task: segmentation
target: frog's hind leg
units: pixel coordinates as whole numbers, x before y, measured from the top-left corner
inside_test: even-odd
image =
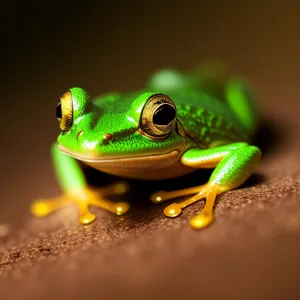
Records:
[[[51,200],[39,200],[34,202],[31,207],[31,212],[38,217],[43,217],[64,206],[71,204],[75,204],[79,210],[79,222],[82,224],[89,224],[95,220],[95,215],[89,211],[89,206],[94,206],[102,208],[117,215],[121,215],[127,212],[129,208],[128,203],[124,202],[115,203],[104,199],[108,196],[113,195],[120,195],[128,191],[128,186],[124,183],[118,183],[102,188],[95,190],[89,187],[86,182],[83,174],[77,162],[72,158],[64,154],[58,149],[57,144],[54,144],[52,148],[52,152],[56,173],[64,193],[63,195]]]
[[[253,135],[256,128],[257,122],[258,120],[257,109],[254,102],[254,92],[247,80],[240,78],[230,78],[227,82],[225,86],[224,92],[225,94],[226,102],[232,111],[233,111],[243,127],[248,131],[249,137]]]
[[[190,149],[182,156],[182,163],[188,166],[201,168],[216,167],[211,176],[207,184],[182,190],[169,192],[161,191],[152,195],[152,201],[157,203],[174,198],[194,194],[196,194],[187,200],[180,203],[174,203],[165,208],[164,213],[167,217],[176,217],[181,214],[182,209],[202,199],[206,199],[206,203],[201,213],[190,220],[191,226],[196,229],[200,229],[209,225],[213,219],[213,207],[217,196],[222,193],[240,186],[249,177],[260,158],[260,150],[254,146],[250,146],[245,143],[237,143],[206,150],[198,149]]]
[[[236,77],[231,75],[227,67],[223,64],[216,62],[208,62],[199,66],[195,71],[193,76],[197,78],[198,85],[201,90],[213,96],[219,100],[225,102],[234,113],[239,120],[241,124],[250,136],[252,135],[256,128],[258,116],[254,101],[255,95],[253,88],[247,79],[242,77]]]

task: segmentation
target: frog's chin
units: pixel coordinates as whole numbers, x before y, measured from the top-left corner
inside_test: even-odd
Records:
[[[66,154],[98,170],[114,175],[139,179],[157,179],[157,180],[177,177],[192,172],[194,169],[181,165],[180,159],[182,151],[176,149],[167,153],[157,154],[149,154],[131,157],[122,157],[88,158],[72,152],[60,145],[59,146],[60,150]]]

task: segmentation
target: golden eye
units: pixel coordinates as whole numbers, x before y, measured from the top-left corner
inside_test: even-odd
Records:
[[[141,119],[140,124],[140,131],[151,138],[158,139],[158,140],[165,139],[172,131],[175,125],[176,121],[176,109],[175,105],[171,99],[167,96],[163,94],[157,94],[150,97],[143,110]]]
[[[71,128],[73,121],[73,108],[72,97],[71,92],[68,91],[61,96],[60,101],[56,109],[56,114],[58,122],[59,122],[60,128],[63,132],[63,133],[67,133]]]

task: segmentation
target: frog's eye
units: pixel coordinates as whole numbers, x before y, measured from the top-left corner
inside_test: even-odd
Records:
[[[68,91],[61,96],[60,101],[56,109],[56,114],[60,127],[60,129],[64,132],[62,133],[67,133],[71,128],[73,121],[73,111],[72,96],[70,92]]]
[[[176,109],[175,105],[171,99],[167,96],[163,94],[157,94],[150,97],[144,107],[140,123],[140,129],[143,133],[151,138],[158,139],[163,139],[167,137],[172,131],[176,123]]]

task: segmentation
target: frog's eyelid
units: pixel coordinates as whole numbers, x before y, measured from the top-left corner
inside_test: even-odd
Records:
[[[185,132],[180,122],[178,121],[180,120],[177,120],[176,125],[177,125],[176,128],[177,131],[180,136],[184,137],[185,136]]]

